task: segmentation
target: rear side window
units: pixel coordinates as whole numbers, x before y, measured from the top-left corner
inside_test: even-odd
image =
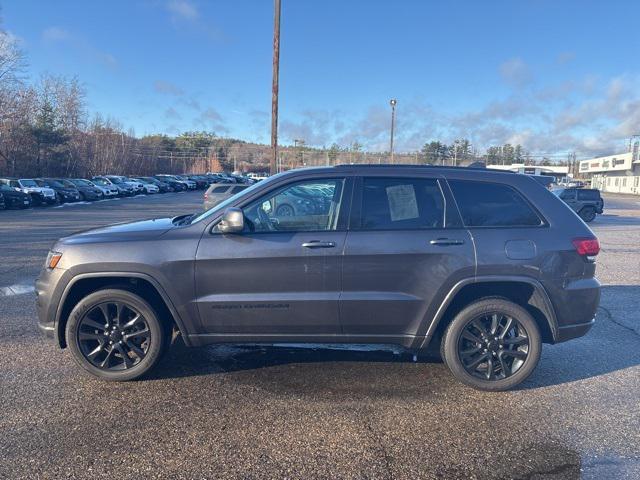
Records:
[[[577,196],[578,200],[587,201],[596,201],[600,199],[599,191],[597,190],[591,190],[587,189],[589,190],[577,190]]]
[[[538,226],[542,224],[541,219],[521,194],[510,186],[500,184],[470,181],[450,180],[448,182],[452,190],[466,227],[497,227]]]
[[[211,193],[225,193],[228,189],[230,187],[226,186],[222,186],[220,187],[216,187],[212,189]]]
[[[444,223],[444,200],[440,187],[435,179],[397,178],[387,178],[373,177],[363,179],[362,213],[361,218],[361,228],[368,230],[389,230],[443,228]]]
[[[247,188],[246,186],[236,186],[231,188],[231,194],[235,194],[240,192]]]

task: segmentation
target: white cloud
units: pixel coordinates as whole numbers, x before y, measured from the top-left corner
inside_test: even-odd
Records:
[[[169,82],[161,80],[156,80],[154,83],[154,89],[156,92],[170,95],[179,96],[183,95],[184,91],[177,86]]]
[[[422,101],[411,99],[400,99],[397,110],[395,143],[398,152],[417,151],[430,140],[440,140],[449,143],[460,137],[468,138],[481,152],[489,146],[507,143],[520,144],[534,155],[555,154],[562,156],[574,150],[579,157],[611,153],[620,150],[628,137],[640,131],[640,76],[622,75],[608,79],[599,79],[594,76],[541,86],[530,83],[525,90],[510,91],[476,108],[455,112],[435,109]],[[384,101],[380,105],[373,105],[359,113],[324,110],[307,110],[281,117],[280,135],[283,141],[291,142],[296,138],[305,139],[308,145],[327,146],[335,142],[345,147],[357,139],[367,151],[387,151],[389,143],[390,111]],[[590,85],[586,93],[584,84]]]
[[[499,70],[502,77],[507,83],[515,87],[521,87],[529,84],[532,80],[532,74],[527,64],[520,58],[513,58],[506,61],[500,65]]]
[[[187,0],[170,0],[166,5],[167,10],[171,13],[174,19],[195,20],[199,17],[199,13],[195,5]]]
[[[566,51],[562,52],[557,56],[556,61],[559,65],[564,65],[571,62],[575,59],[575,52]]]
[[[113,54],[101,50],[95,47],[86,39],[80,36],[76,35],[65,29],[57,26],[51,26],[42,31],[42,39],[50,48],[54,48],[56,44],[62,44],[67,45],[76,50],[91,60],[101,63],[111,69],[115,69],[118,64],[117,60]]]
[[[44,41],[49,42],[57,42],[62,41],[69,40],[71,37],[70,33],[66,30],[62,28],[56,26],[52,26],[45,29],[42,33],[42,37]]]

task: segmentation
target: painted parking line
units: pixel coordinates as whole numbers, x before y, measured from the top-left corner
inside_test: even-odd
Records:
[[[35,292],[35,287],[32,285],[16,284],[18,285],[14,285],[5,287],[0,287],[0,296],[11,296],[22,295]]]

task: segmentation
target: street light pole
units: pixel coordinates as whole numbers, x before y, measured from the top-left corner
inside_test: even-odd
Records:
[[[271,144],[272,154],[270,164],[270,171],[271,175],[277,173],[278,166],[277,162],[278,156],[278,139],[277,135],[278,123],[278,102],[279,80],[279,60],[280,38],[280,14],[281,0],[274,0],[274,26],[273,49],[273,65],[272,88],[272,107],[271,130]]]
[[[397,99],[390,99],[390,103],[392,110],[391,122],[390,143],[390,163],[394,164],[394,138],[395,116],[395,108],[397,103]]]

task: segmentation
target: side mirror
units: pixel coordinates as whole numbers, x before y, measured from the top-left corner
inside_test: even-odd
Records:
[[[240,232],[244,230],[244,216],[242,210],[238,208],[231,207],[226,209],[223,215],[222,219],[218,225],[219,231],[223,233],[236,233]]]

